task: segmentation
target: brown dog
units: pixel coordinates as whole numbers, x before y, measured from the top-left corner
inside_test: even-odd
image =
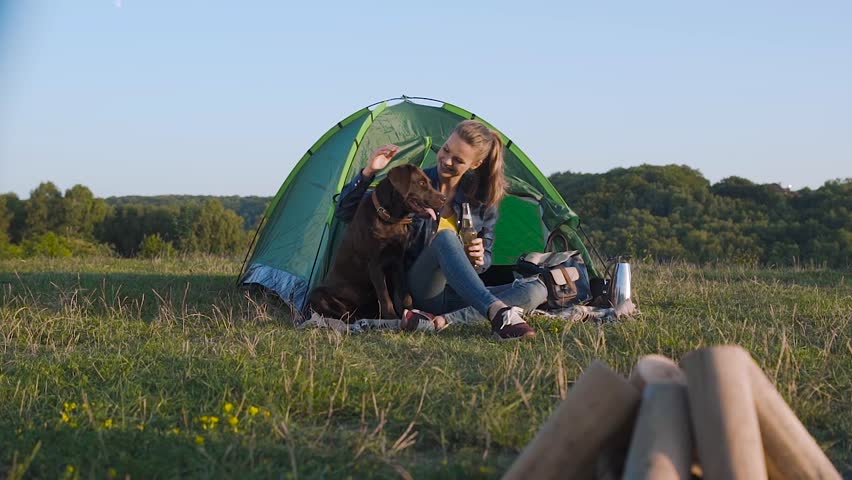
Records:
[[[393,168],[377,186],[372,195],[362,199],[339,247],[332,267],[324,282],[310,292],[309,301],[311,308],[322,316],[351,320],[378,316],[382,318],[400,318],[403,307],[410,307],[410,297],[405,286],[405,275],[402,264],[409,224],[414,214],[428,213],[435,218],[435,210],[441,208],[446,200],[445,196],[431,186],[431,181],[418,166],[404,164]],[[393,289],[393,296],[390,291],[388,279]]]

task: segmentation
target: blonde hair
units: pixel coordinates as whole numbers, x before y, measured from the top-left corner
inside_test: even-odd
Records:
[[[483,162],[471,173],[477,180],[470,179],[463,187],[465,192],[469,198],[474,198],[489,207],[498,206],[505,195],[507,184],[504,174],[504,146],[500,135],[481,122],[474,120],[465,120],[458,124],[453,131],[461,140],[473,147],[479,157],[475,160]]]

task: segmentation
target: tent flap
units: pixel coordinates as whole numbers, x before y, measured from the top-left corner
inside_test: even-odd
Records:
[[[259,284],[274,291],[284,300],[294,305],[297,309],[302,310],[306,304],[308,291],[307,285],[307,281],[288,272],[264,265],[255,263],[250,265],[242,281],[245,284]]]

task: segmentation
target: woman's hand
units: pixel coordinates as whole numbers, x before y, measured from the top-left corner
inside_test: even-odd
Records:
[[[366,167],[363,169],[362,174],[367,177],[371,177],[385,168],[399,151],[400,147],[392,144],[388,144],[378,148],[373,153]]]
[[[485,262],[484,256],[485,252],[482,238],[476,238],[467,247],[467,253],[468,257],[471,262],[475,267],[479,267],[484,266]]]

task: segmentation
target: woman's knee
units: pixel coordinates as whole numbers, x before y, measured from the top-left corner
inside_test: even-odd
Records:
[[[440,245],[451,245],[455,243],[459,244],[457,237],[452,230],[445,229],[437,232],[434,237],[432,241],[433,244],[437,243]]]
[[[454,254],[465,255],[464,248],[457,236],[452,230],[446,229],[437,232],[433,238],[429,248],[433,249],[435,253],[437,253],[439,257],[444,258],[450,257],[461,258]]]
[[[523,280],[524,282],[523,287],[525,291],[525,297],[526,301],[524,305],[518,305],[527,310],[531,310],[536,308],[547,301],[547,289],[540,277],[537,276],[533,278]]]

